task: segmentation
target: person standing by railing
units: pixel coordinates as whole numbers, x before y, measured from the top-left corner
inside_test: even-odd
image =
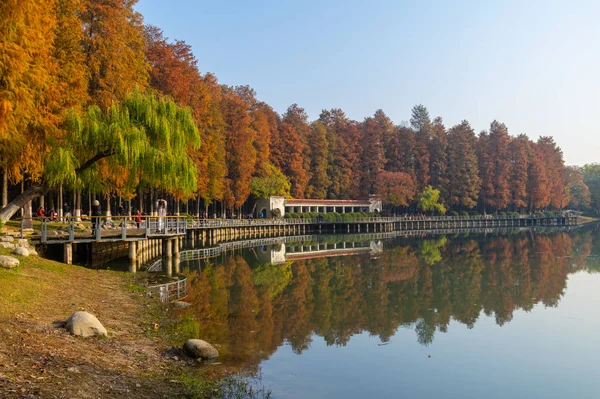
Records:
[[[92,234],[95,235],[98,228],[99,229],[100,229],[100,225],[102,214],[102,213],[99,200],[94,200],[92,207]]]
[[[138,229],[141,228],[142,219],[142,215],[139,209],[135,213],[135,221]]]

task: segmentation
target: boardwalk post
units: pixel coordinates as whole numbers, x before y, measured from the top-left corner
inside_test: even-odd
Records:
[[[72,263],[73,258],[72,253],[72,243],[67,243],[63,244],[63,263],[71,265]]]
[[[136,273],[137,253],[137,246],[135,241],[130,241],[129,244],[129,256],[130,266],[129,271],[133,273]]]
[[[126,238],[126,220],[124,219],[122,219],[121,228],[121,237],[124,241]]]
[[[75,224],[73,219],[71,217],[68,222],[69,240],[71,242],[75,240]]]

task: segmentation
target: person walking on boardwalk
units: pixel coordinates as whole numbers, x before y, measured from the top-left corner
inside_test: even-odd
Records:
[[[96,230],[100,228],[100,225],[102,213],[100,205],[100,203],[98,200],[94,200],[92,207],[92,234],[94,235],[96,234]]]
[[[138,229],[141,228],[142,219],[142,215],[139,209],[135,213],[135,220]]]
[[[167,232],[166,231],[165,221],[166,213],[166,200],[157,200],[158,216],[158,232],[163,233]]]

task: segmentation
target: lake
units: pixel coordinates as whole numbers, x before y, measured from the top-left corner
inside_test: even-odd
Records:
[[[305,240],[225,252],[214,259],[181,261],[182,273],[188,277],[191,306],[179,312],[179,333],[208,341],[219,349],[220,357],[202,368],[236,370],[247,376],[258,375],[263,386],[271,390],[273,398],[596,398],[600,397],[600,372],[597,366],[600,355],[600,229],[593,225],[567,230],[514,230],[444,236],[377,238],[372,235],[312,236]]]

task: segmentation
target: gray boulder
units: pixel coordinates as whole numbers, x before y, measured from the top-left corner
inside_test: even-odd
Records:
[[[95,316],[89,313],[82,311],[77,311],[72,314],[67,321],[65,328],[70,333],[77,336],[87,337],[97,335],[107,336],[107,331]]]
[[[13,257],[4,255],[0,255],[0,268],[11,269],[16,267],[20,264],[19,260]]]
[[[213,346],[206,342],[202,340],[198,339],[189,339],[183,346],[184,351],[194,358],[200,358],[204,360],[218,357],[218,352]]]
[[[16,247],[16,245],[8,242],[0,242],[0,248],[9,249],[15,249]]]
[[[31,246],[28,239],[17,239],[16,245],[20,246],[29,248]]]
[[[14,237],[12,236],[0,236],[0,242],[5,242],[12,243],[14,241]]]
[[[19,256],[28,257],[30,254],[30,250],[29,252],[28,248],[22,247],[17,247],[12,253]]]

